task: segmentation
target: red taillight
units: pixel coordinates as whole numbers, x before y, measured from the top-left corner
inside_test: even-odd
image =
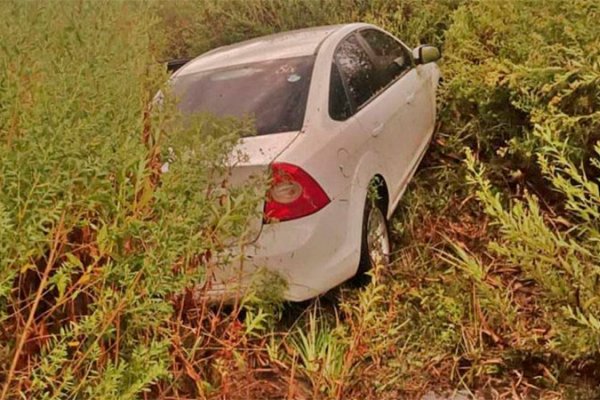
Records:
[[[294,165],[285,163],[274,163],[271,165],[272,175],[271,187],[268,192],[265,207],[265,221],[268,222],[275,220],[282,221],[290,220],[309,215],[325,207],[330,201],[328,196],[314,179],[307,173],[300,168]]]

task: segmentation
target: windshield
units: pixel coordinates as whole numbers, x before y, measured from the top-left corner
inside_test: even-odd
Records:
[[[309,87],[314,61],[314,55],[294,58],[272,60],[176,76],[173,81],[173,90],[179,101],[177,106],[184,115],[208,112],[220,117],[254,118],[258,135],[300,130],[303,124]]]

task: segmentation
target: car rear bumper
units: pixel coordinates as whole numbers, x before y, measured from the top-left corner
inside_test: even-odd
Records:
[[[283,294],[284,298],[291,301],[303,301],[323,293],[353,276],[357,269],[360,253],[360,232],[352,232],[356,229],[361,229],[362,221],[357,221],[356,215],[352,220],[348,214],[348,202],[343,200],[334,200],[317,213],[295,220],[263,225],[260,235],[255,242],[227,255],[231,261],[213,271],[206,292],[211,299],[229,299],[242,296],[250,287],[260,291],[269,289],[255,285],[269,285],[263,280],[256,281],[257,271],[262,269],[274,273],[287,283],[287,288]]]

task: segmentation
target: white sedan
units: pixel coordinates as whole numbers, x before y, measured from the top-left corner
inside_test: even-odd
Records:
[[[273,180],[264,201],[263,216],[255,221],[252,243],[236,262],[213,273],[209,281],[211,297],[219,294],[230,295],[249,285],[256,270],[263,267],[279,274],[287,283],[285,299],[301,301],[321,294],[352,277],[367,271],[374,262],[386,260],[391,250],[387,223],[428,147],[434,130],[436,110],[436,90],[440,76],[436,62],[441,55],[434,46],[421,46],[413,50],[393,36],[373,25],[359,23],[306,29],[267,36],[212,50],[188,62],[173,75],[171,82],[183,114],[207,112],[222,116],[254,116],[257,136],[242,139],[238,147],[248,156],[232,170],[232,180],[242,181],[257,173],[270,171]],[[375,197],[369,194],[374,187]]]

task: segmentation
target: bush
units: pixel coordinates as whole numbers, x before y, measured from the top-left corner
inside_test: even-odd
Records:
[[[448,33],[447,47],[451,53],[446,67],[450,81],[445,93],[454,116],[446,120],[453,126],[464,124],[473,132],[478,144],[478,157],[489,162],[486,170],[495,169],[496,185],[510,193],[515,186],[503,184],[498,175],[523,168],[520,183],[538,196],[519,190],[516,194],[523,199],[506,200],[496,193],[473,158],[469,158],[469,169],[480,200],[498,236],[490,245],[490,250],[498,259],[494,262],[507,264],[519,269],[519,278],[536,285],[537,325],[548,333],[538,338],[529,350],[540,354],[553,353],[570,363],[596,357],[600,349],[595,322],[599,316],[595,305],[598,299],[597,265],[600,200],[598,193],[598,134],[600,103],[600,49],[597,42],[600,30],[588,24],[599,16],[600,8],[596,2],[579,2],[575,5],[552,1],[542,8],[532,1],[514,1],[497,5],[480,2],[461,9],[454,15],[454,24]]]
[[[448,25],[451,12],[465,0],[392,0],[369,0],[263,0],[255,1],[233,0],[219,1],[203,0],[199,1],[177,0],[159,5],[159,13],[169,45],[166,47],[165,58],[194,57],[212,48],[272,33],[315,26],[355,22],[375,23],[395,34],[409,45],[414,46],[423,43],[441,44],[444,32]]]
[[[174,328],[182,317],[175,312],[180,295],[204,281],[206,262],[232,238],[242,237],[249,218],[254,216],[259,185],[256,191],[244,188],[222,191],[219,178],[227,172],[227,155],[240,129],[238,122],[204,121],[211,128],[179,130],[167,100],[162,108],[152,107],[152,97],[167,79],[164,67],[155,60],[162,37],[155,37],[156,20],[152,5],[121,2],[65,2],[59,7],[46,3],[23,2],[4,2],[0,16],[6,23],[0,26],[0,36],[11,39],[3,42],[0,73],[0,314],[2,329],[0,373],[4,382],[1,398],[136,398],[160,380],[173,380],[171,350],[181,334]],[[172,161],[168,174],[161,174],[161,165],[168,159]]]
[[[597,40],[600,32],[594,23],[600,12],[597,2],[583,1],[573,3],[515,0],[503,3],[478,1],[461,6],[453,15],[453,23],[446,33],[442,122],[442,156],[460,153],[460,147],[468,145],[466,177],[480,204],[468,208],[482,223],[480,236],[467,239],[452,234],[441,247],[442,260],[457,279],[453,285],[472,293],[471,298],[455,297],[466,311],[461,330],[471,333],[456,343],[466,377],[473,384],[504,375],[513,368],[540,387],[555,388],[581,375],[596,383],[599,348],[598,325],[598,243],[600,200],[598,196],[598,134],[600,103],[600,48]],[[462,196],[461,207],[472,197],[461,188],[446,192]],[[465,173],[462,166],[451,164],[460,177]],[[466,228],[466,215],[454,216]]]

